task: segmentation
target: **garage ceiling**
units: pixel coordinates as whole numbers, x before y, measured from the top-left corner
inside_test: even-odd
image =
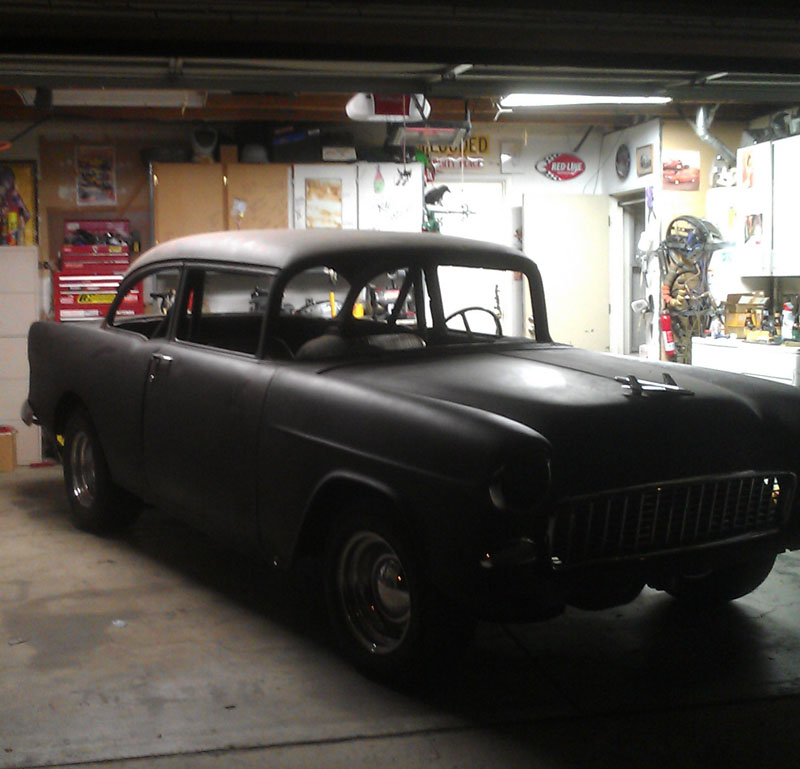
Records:
[[[570,122],[621,127],[652,117],[692,117],[699,104],[720,104],[716,119],[747,120],[800,103],[800,26],[795,3],[783,7],[760,6],[758,18],[745,18],[741,9],[719,16],[686,2],[617,3],[612,10],[599,11],[589,0],[562,0],[556,10],[545,4],[505,0],[502,6],[469,0],[457,4],[293,2],[142,0],[27,0],[23,3],[0,0],[0,26],[16,31],[0,55],[0,119],[26,121],[52,116],[128,119],[296,122],[344,122],[344,103],[353,92],[424,93],[431,100],[433,120],[462,120],[468,107],[473,121]],[[673,103],[658,107],[543,108],[507,113],[498,110],[498,98],[512,91],[659,95],[672,97]],[[90,88],[196,91],[200,106],[98,106]],[[71,89],[74,104],[47,109],[24,104],[20,89]]]

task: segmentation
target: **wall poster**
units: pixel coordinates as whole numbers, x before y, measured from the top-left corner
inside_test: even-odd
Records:
[[[117,196],[115,172],[115,157],[114,148],[110,146],[79,146],[75,149],[76,187],[76,197],[78,206],[117,206]]]
[[[357,175],[356,166],[349,164],[328,163],[320,164],[298,165],[294,166],[294,228],[299,229],[358,229],[358,208]]]
[[[664,190],[697,191],[700,187],[700,152],[692,150],[662,150],[662,185]]]
[[[343,185],[341,179],[332,179],[306,178],[305,183],[305,191],[306,211],[305,224],[306,228],[328,228],[341,229],[343,225]]]
[[[8,161],[0,163],[0,245],[23,246],[37,245],[38,240],[38,230],[36,172],[36,161]]]

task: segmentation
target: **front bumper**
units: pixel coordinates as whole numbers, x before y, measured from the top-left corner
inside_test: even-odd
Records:
[[[474,556],[453,572],[470,575],[459,584],[451,582],[452,595],[479,616],[489,619],[534,620],[554,616],[567,605],[601,609],[631,601],[645,584],[658,587],[677,577],[703,574],[733,564],[742,563],[797,547],[796,475],[785,471],[749,471],[708,477],[695,477],[604,492],[560,501],[541,513],[537,530],[524,533],[527,526],[522,521],[514,535],[503,537],[486,532],[483,541],[497,543],[483,548],[473,542],[468,551]]]
[[[562,567],[551,559],[533,557],[524,538],[493,555],[489,566],[485,555],[480,560],[469,594],[462,593],[460,597],[465,607],[476,616],[487,620],[520,622],[544,620],[559,615],[568,604],[581,608],[601,609],[624,604],[634,599],[645,585],[660,589],[676,576],[700,575],[734,564],[746,562],[785,551],[789,545],[784,532],[771,532],[676,550],[649,553],[645,556],[636,556],[572,567]],[[515,562],[514,553],[520,556]]]

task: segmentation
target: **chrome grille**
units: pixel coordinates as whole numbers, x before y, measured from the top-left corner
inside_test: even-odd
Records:
[[[558,508],[551,524],[551,552],[554,564],[567,566],[602,560],[610,560],[724,541],[742,536],[776,531],[785,520],[794,490],[795,478],[791,473],[749,473],[723,477],[695,479],[613,491],[601,495],[570,500]]]

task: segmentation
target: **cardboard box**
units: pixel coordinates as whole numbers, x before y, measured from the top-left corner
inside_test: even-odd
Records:
[[[726,312],[735,313],[744,313],[750,311],[762,312],[769,304],[769,298],[761,294],[728,294],[726,301]]]
[[[0,426],[0,472],[10,472],[14,470],[16,466],[16,428],[5,426]]]

